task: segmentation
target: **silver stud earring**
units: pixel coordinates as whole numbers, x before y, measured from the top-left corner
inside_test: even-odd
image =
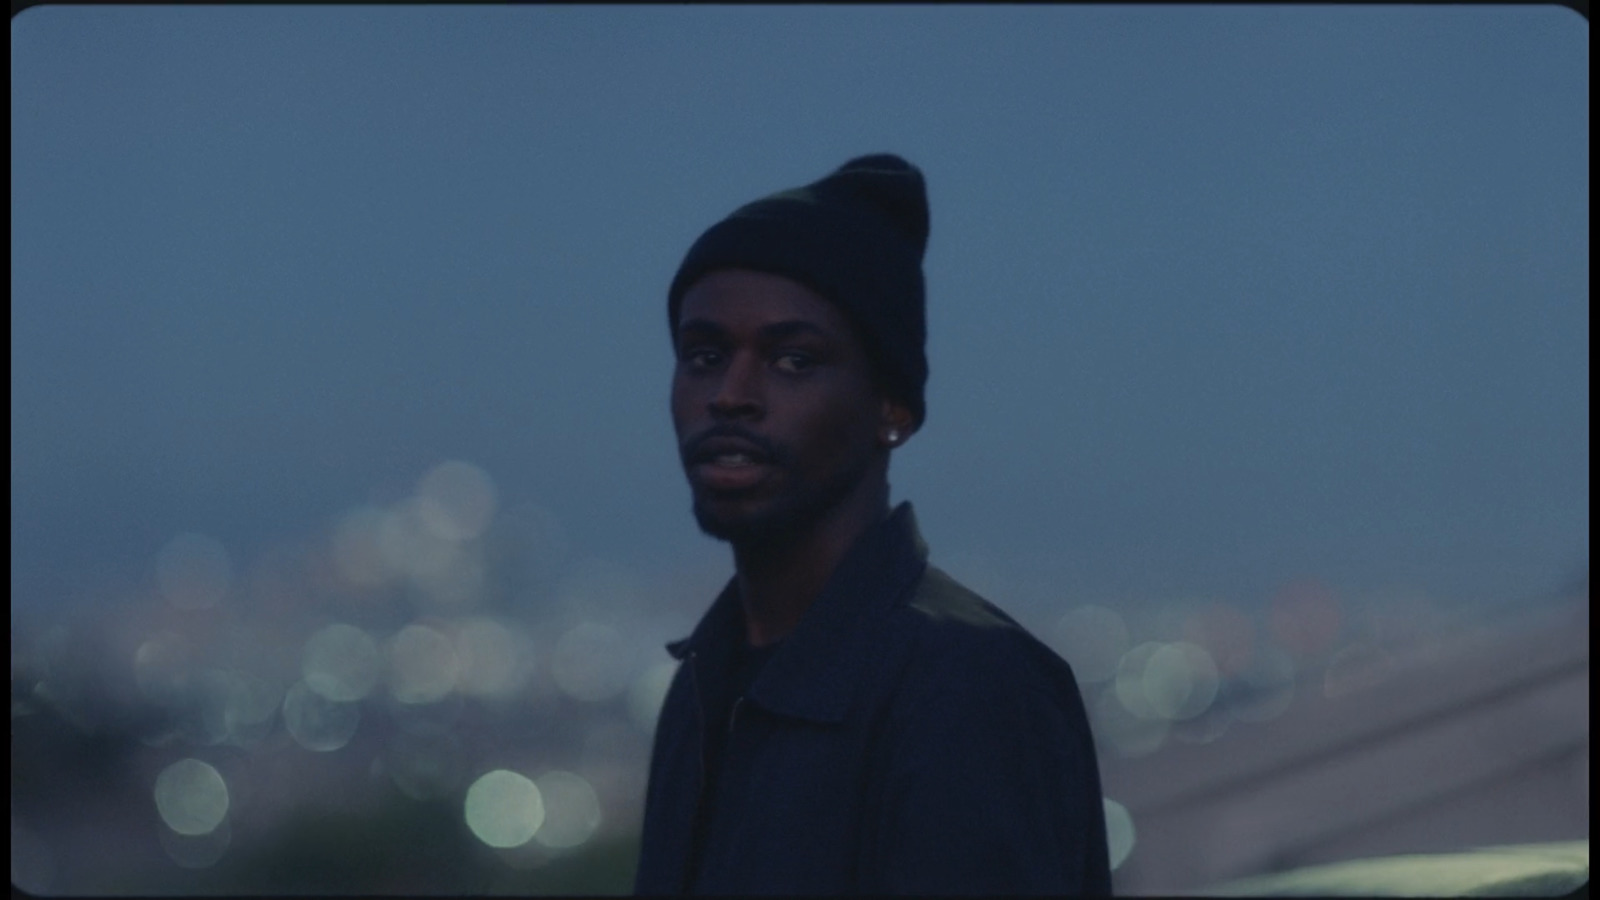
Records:
[[[899,439],[899,433],[897,429],[890,429],[887,435],[887,440],[892,444],[897,443]]]

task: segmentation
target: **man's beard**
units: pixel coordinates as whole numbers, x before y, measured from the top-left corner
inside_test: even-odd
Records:
[[[754,547],[779,543],[803,533],[846,499],[866,477],[871,465],[871,457],[865,456],[854,465],[840,472],[832,479],[819,486],[803,484],[770,501],[767,507],[753,512],[717,516],[697,496],[693,503],[693,513],[700,530],[708,536],[736,545]]]

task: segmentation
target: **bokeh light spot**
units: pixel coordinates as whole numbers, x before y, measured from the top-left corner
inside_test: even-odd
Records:
[[[178,635],[164,633],[141,643],[135,652],[134,659],[135,684],[142,695],[153,703],[170,706],[179,702],[192,677],[193,656],[186,643]]]
[[[247,672],[233,673],[226,698],[223,716],[224,729],[230,742],[243,746],[251,746],[270,733],[278,708],[283,698],[283,690],[266,679]]]
[[[390,650],[390,690],[395,699],[403,703],[422,704],[438,701],[454,690],[459,673],[459,665],[452,639],[436,629],[422,624],[411,624],[402,629],[394,638]]]
[[[163,849],[171,860],[179,866],[188,869],[202,869],[212,866],[221,859],[231,842],[232,830],[228,821],[224,820],[218,827],[202,835],[184,835],[166,828],[159,829],[159,839]]]
[[[1165,644],[1152,641],[1139,644],[1125,653],[1119,661],[1114,684],[1115,695],[1125,709],[1135,716],[1145,719],[1161,719],[1160,714],[1151,706],[1146,688],[1145,673],[1149,661]]]
[[[549,772],[539,777],[536,782],[545,810],[544,821],[534,835],[534,839],[544,846],[553,849],[568,849],[583,845],[594,833],[601,823],[601,810],[596,792],[591,784],[583,777],[574,773],[559,770]]]
[[[457,543],[438,536],[426,523],[427,514],[418,498],[413,497],[398,504],[387,512],[378,529],[377,544],[381,556],[388,567],[413,579],[426,579],[439,576],[446,572],[455,561],[460,549]]]
[[[333,623],[319,630],[306,641],[302,655],[302,677],[309,688],[330,701],[350,702],[362,699],[373,689],[381,673],[381,656],[376,642],[360,628],[343,623]]]
[[[1143,689],[1149,708],[1159,717],[1171,720],[1184,720],[1194,718],[1207,710],[1215,699],[1219,684],[1218,672],[1210,656],[1203,648],[1189,642],[1174,642],[1163,645],[1152,654],[1145,664],[1143,679]]]
[[[675,660],[658,663],[648,668],[637,677],[629,689],[628,698],[629,715],[634,725],[647,734],[653,733],[667,694],[679,665]]]
[[[503,849],[525,845],[543,825],[545,812],[540,790],[533,781],[520,774],[499,768],[480,776],[468,789],[464,803],[465,820],[475,836],[489,846]]]
[[[202,835],[210,832],[224,821],[229,805],[227,786],[219,772],[209,764],[187,757],[170,765],[157,776],[154,789],[155,801],[162,820],[173,831],[181,835]]]
[[[1115,871],[1124,863],[1131,853],[1135,845],[1136,835],[1132,816],[1124,805],[1109,798],[1104,798],[1103,802],[1110,869]]]
[[[228,739],[226,712],[235,677],[231,671],[216,669],[208,669],[201,672],[196,680],[189,711],[189,736],[198,743],[209,745],[220,744]]]
[[[446,540],[459,542],[476,538],[485,530],[493,516],[496,505],[496,492],[492,481],[483,469],[463,461],[448,461],[433,468],[421,480],[418,487],[419,511],[423,524],[435,535]]]
[[[512,694],[524,686],[532,676],[533,652],[531,644],[525,636],[490,618],[473,618],[462,623],[455,636],[455,650],[460,666],[458,686],[462,692],[481,697],[503,697]]]
[[[216,606],[225,598],[232,580],[232,566],[227,552],[220,542],[208,536],[186,532],[174,538],[161,548],[157,555],[156,565],[158,586],[166,601],[180,609],[193,610]]]
[[[592,622],[583,622],[571,629],[559,639],[552,653],[551,674],[559,688],[575,699],[597,702],[615,697],[628,687],[629,659],[621,636],[612,627]]]
[[[1128,649],[1130,637],[1127,626],[1121,615],[1110,609],[1095,605],[1081,605],[1067,612],[1057,622],[1052,635],[1055,648],[1071,666],[1080,683],[1095,683],[1115,677],[1119,660]]]
[[[360,709],[356,703],[333,701],[321,696],[300,680],[288,689],[283,704],[283,715],[285,727],[296,742],[306,749],[318,752],[330,752],[345,746],[354,734],[359,723]]]

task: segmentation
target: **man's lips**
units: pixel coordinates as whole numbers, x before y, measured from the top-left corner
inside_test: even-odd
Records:
[[[758,436],[729,429],[717,429],[691,443],[685,456],[687,471],[693,483],[700,489],[716,492],[742,491],[754,487],[769,476],[778,467],[774,452]]]
[[[691,464],[712,463],[727,465],[737,465],[747,462],[766,464],[773,462],[772,456],[764,447],[752,440],[736,436],[724,435],[717,435],[700,439],[693,446],[688,458]]]
[[[696,463],[690,467],[691,478],[703,488],[716,492],[736,491],[745,490],[755,486],[765,479],[774,468],[771,464],[757,461],[745,454],[728,453],[716,456],[706,461]]]

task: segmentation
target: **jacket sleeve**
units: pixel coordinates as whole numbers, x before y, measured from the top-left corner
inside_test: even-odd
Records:
[[[903,707],[890,717],[871,817],[868,858],[863,860],[862,886],[890,894],[999,894],[1110,895],[1102,797],[1086,715],[1069,669],[1056,658],[1057,666],[1041,665],[1032,648],[1001,647],[909,673]]]

